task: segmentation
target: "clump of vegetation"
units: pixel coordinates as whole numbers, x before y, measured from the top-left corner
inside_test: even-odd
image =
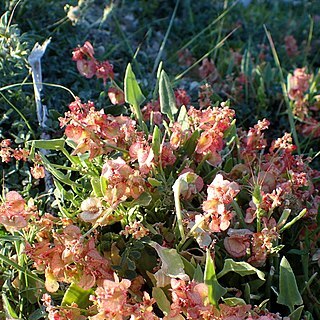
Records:
[[[92,1],[55,2],[52,10],[37,18],[44,8],[42,1],[5,1],[0,27],[1,101],[2,118],[0,122],[3,196],[0,205],[0,278],[2,289],[2,317],[12,319],[160,319],[317,319],[319,315],[319,190],[320,172],[318,162],[319,116],[319,82],[317,42],[319,18],[313,14],[314,2],[308,1],[298,3],[255,1],[249,3],[220,1],[215,4],[173,1],[160,2],[140,0],[129,6],[124,2]],[[38,48],[35,42],[43,43],[37,77],[30,65],[30,55]],[[42,76],[41,96],[34,90]],[[39,106],[43,107],[43,118],[39,120]],[[276,33],[281,27],[286,33]]]

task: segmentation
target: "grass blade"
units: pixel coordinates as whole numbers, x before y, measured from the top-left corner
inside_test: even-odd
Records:
[[[195,41],[204,33],[223,18],[236,6],[239,1],[235,1],[232,5],[223,12],[213,21],[206,27],[189,41],[178,50],[181,51],[188,47]]]
[[[174,80],[176,81],[180,79],[187,73],[197,65],[204,59],[208,57],[211,53],[223,46],[225,42],[239,27],[237,27],[233,30],[225,37],[219,42],[215,45],[215,47],[210,50],[204,55],[189,67],[181,73],[180,74],[176,76]]]
[[[292,109],[288,95],[286,84],[283,73],[279,58],[272,38],[270,33],[264,24],[264,29],[270,45],[276,65],[279,71],[281,86],[284,98],[287,108],[288,116],[290,127],[297,150],[300,155],[301,151],[299,142],[295,126],[294,118],[293,114]]]
[[[160,61],[169,35],[175,18],[178,6],[179,6],[180,0],[177,0],[174,10],[171,17],[170,22],[163,40],[161,44],[160,48],[153,66],[152,75],[153,76],[158,67]]]

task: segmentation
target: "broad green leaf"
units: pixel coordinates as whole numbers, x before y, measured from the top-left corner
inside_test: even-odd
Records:
[[[78,186],[80,185],[71,180],[65,175],[60,171],[56,169],[52,165],[42,153],[39,153],[43,164],[45,167],[55,178],[64,183],[71,186]]]
[[[28,318],[28,320],[32,320],[47,319],[45,318],[49,315],[45,312],[45,310],[38,309],[34,311]]]
[[[222,270],[217,276],[218,279],[225,275],[226,274],[232,271],[242,276],[250,275],[255,274],[262,280],[265,281],[265,276],[263,272],[247,263],[248,262],[237,262],[231,259],[226,259]]]
[[[196,132],[195,130],[189,139],[188,139],[184,145],[184,148],[186,155],[190,156],[193,155],[194,152],[198,142],[198,140],[200,136],[200,133],[197,129]]]
[[[152,292],[152,297],[155,299],[158,306],[165,316],[169,314],[170,310],[170,303],[167,297],[162,289],[158,287],[153,287]]]
[[[2,299],[3,305],[6,315],[6,319],[19,319],[19,318],[15,311],[12,307],[7,297],[3,292],[2,295]]]
[[[135,75],[132,70],[131,64],[129,63],[127,67],[125,75],[124,84],[125,101],[131,105],[135,106],[139,106],[144,102],[145,98],[136,79]]]
[[[174,249],[171,249],[165,248],[161,246],[157,243],[153,241],[150,241],[149,244],[151,246],[156,250],[158,255],[161,260],[162,264],[161,268],[166,275],[170,277],[184,279],[188,277],[184,271],[184,265],[181,257],[178,252]]]
[[[159,88],[160,107],[162,113],[167,115],[169,119],[173,122],[174,118],[173,116],[178,112],[178,110],[176,106],[176,101],[173,89],[172,88],[169,77],[168,76],[165,72],[166,71],[162,70],[160,75]]]
[[[303,301],[296,282],[295,276],[291,267],[286,257],[283,257],[280,263],[280,271],[279,290],[279,294],[277,299],[277,303],[282,304],[288,306],[292,313],[295,305],[302,305]]]
[[[73,302],[77,304],[80,308],[84,309],[88,307],[91,303],[89,300],[89,296],[93,293],[93,290],[85,290],[73,283],[72,283],[67,290],[63,298],[61,305],[64,306],[70,306]]]
[[[177,121],[181,126],[182,130],[186,130],[189,129],[189,124],[187,110],[185,106],[183,106],[185,105],[181,106],[177,120]]]
[[[228,291],[220,285],[217,279],[217,275],[216,275],[214,262],[210,254],[209,248],[208,250],[207,248],[206,258],[206,262],[204,276],[204,283],[207,285],[208,289],[208,294],[209,302],[213,305],[217,307],[219,303],[219,299]]]
[[[195,269],[194,276],[193,275],[193,280],[197,281],[195,282],[203,283],[204,281],[204,275],[201,267],[198,263],[197,266]]]
[[[35,148],[41,149],[52,150],[62,150],[64,147],[65,143],[65,139],[53,139],[49,140],[35,140],[28,142],[32,144],[33,144]]]
[[[152,200],[152,198],[151,194],[147,192],[143,192],[139,197],[140,198],[135,199],[132,203],[133,206],[137,205],[146,207],[147,206],[149,205]]]
[[[191,279],[193,278],[195,271],[195,267],[185,258],[181,256],[182,262],[183,260],[184,268],[184,269],[186,273],[190,278]]]
[[[246,303],[243,299],[235,297],[231,297],[229,298],[222,298],[223,302],[229,306],[233,307],[236,306],[242,305],[246,305]]]
[[[303,304],[302,306],[301,306],[296,309],[289,315],[289,319],[292,320],[299,320],[301,319],[301,315],[304,308]]]
[[[155,159],[157,160],[160,153],[161,139],[161,133],[158,127],[155,124],[152,139],[152,148],[154,155]]]
[[[107,179],[101,175],[100,178],[100,182],[101,192],[104,196],[105,194],[107,189],[108,183]]]
[[[150,178],[152,177],[148,178],[148,182],[154,187],[158,187],[163,185],[164,184],[160,181],[154,178]]]
[[[90,181],[91,181],[91,185],[95,196],[97,197],[101,197],[103,196],[102,189],[100,182],[100,178],[96,177],[92,177]]]

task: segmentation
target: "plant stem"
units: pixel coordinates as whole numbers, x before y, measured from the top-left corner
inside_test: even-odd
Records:
[[[177,218],[177,222],[181,238],[181,242],[184,242],[185,240],[185,235],[182,220],[182,216],[180,199],[181,187],[181,180],[179,177],[174,184],[173,187],[174,197],[176,213]]]

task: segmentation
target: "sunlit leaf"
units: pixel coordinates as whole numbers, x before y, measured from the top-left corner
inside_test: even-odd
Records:
[[[131,64],[129,63],[127,67],[125,75],[124,84],[125,101],[130,104],[135,106],[139,106],[144,102],[145,98],[136,79],[135,75],[132,70]]]
[[[32,143],[34,147],[39,149],[54,150],[62,150],[64,147],[65,143],[65,139],[53,139],[49,140],[34,140],[29,143]]]
[[[301,318],[302,312],[304,308],[304,306],[301,306],[299,307],[292,312],[289,316],[289,319],[292,320],[300,320]]]
[[[203,283],[204,281],[204,275],[202,269],[198,263],[197,266],[195,269],[194,276],[193,275],[193,280],[197,281],[195,282]]]
[[[288,306],[292,313],[295,305],[299,305],[304,304],[296,282],[295,276],[291,267],[286,257],[283,257],[280,263],[280,271],[279,290],[279,294],[277,299],[277,303],[282,304]]]
[[[263,272],[246,262],[237,262],[231,259],[226,259],[222,270],[217,276],[217,278],[220,278],[226,274],[232,271],[242,276],[250,275],[255,274],[262,280],[264,281],[265,279],[265,275]]]
[[[47,268],[46,267],[45,274],[45,287],[47,291],[52,293],[57,291],[59,288],[59,284],[52,272]]]
[[[2,301],[5,312],[7,317],[5,318],[8,319],[19,319],[19,318],[15,311],[11,305],[6,295],[3,292],[2,297]]]
[[[223,302],[229,306],[233,307],[236,306],[242,305],[246,305],[246,303],[243,299],[235,297],[231,297],[229,298],[222,298]]]
[[[162,247],[158,243],[151,241],[149,244],[156,250],[162,263],[162,267],[161,268],[163,271],[167,276],[175,278],[188,279],[188,277],[185,272],[184,269],[184,265],[181,257],[178,252],[174,249],[170,249]]]
[[[161,133],[158,127],[159,126],[154,126],[154,129],[152,139],[152,149],[156,160],[157,160],[160,153],[161,139]]]
[[[226,289],[219,284],[215,270],[215,266],[209,250],[207,248],[206,259],[206,263],[204,275],[204,283],[207,285],[208,289],[208,296],[210,303],[216,306],[218,306],[219,302],[219,300],[227,291]]]
[[[160,105],[161,111],[162,113],[167,115],[171,122],[172,121],[174,120],[174,116],[178,111],[177,107],[176,106],[176,101],[173,89],[172,88],[169,77],[168,76],[163,69],[161,72],[159,84],[159,91]]]
[[[164,314],[164,315],[168,315],[168,314],[170,311],[170,303],[164,292],[161,288],[157,287],[153,287],[152,292],[152,296],[156,301],[157,304],[160,309]]]
[[[295,218],[294,218],[283,226],[280,230],[280,232],[282,232],[287,229],[289,228],[299,220],[307,213],[307,209],[306,208],[302,210],[301,211]]]
[[[183,106],[185,105],[181,106],[177,120],[177,121],[181,126],[182,130],[186,130],[189,129],[189,124],[187,110],[185,106]]]
[[[93,293],[93,290],[89,289],[90,290],[85,290],[73,283],[72,283],[67,290],[64,295],[61,305],[64,306],[69,306],[73,303],[77,304],[79,308],[83,308],[84,309],[88,307],[91,303],[89,300],[89,296]]]

